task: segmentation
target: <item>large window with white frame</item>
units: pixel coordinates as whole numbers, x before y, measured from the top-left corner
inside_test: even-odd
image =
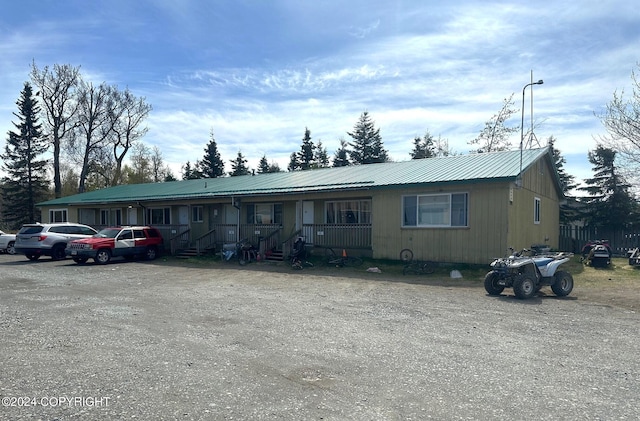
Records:
[[[325,223],[330,224],[371,224],[371,199],[359,199],[357,200],[352,200],[330,201],[325,202]]]
[[[147,221],[152,225],[171,225],[171,210],[168,206],[163,208],[147,208],[147,217],[148,215]]]
[[[282,224],[283,220],[283,207],[281,203],[256,203],[256,204],[247,204],[247,218],[246,220],[248,224]]]
[[[445,194],[427,194],[407,195],[402,197],[402,208],[403,214],[402,227],[468,227],[468,193],[447,193]]]
[[[68,213],[67,209],[50,209],[49,212],[49,222],[51,223],[55,223],[68,222]]]

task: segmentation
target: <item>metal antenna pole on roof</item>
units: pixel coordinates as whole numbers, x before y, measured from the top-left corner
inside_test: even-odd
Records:
[[[535,85],[540,85],[544,83],[542,79],[540,81],[534,82],[529,83],[524,86],[522,92],[522,96],[521,119],[521,128],[520,151],[520,169],[517,181],[517,188],[522,187],[523,154],[524,142],[524,133],[523,129],[524,125],[524,117],[525,95],[525,91],[527,87]]]

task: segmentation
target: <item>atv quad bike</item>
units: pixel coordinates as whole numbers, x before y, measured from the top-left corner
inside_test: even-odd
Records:
[[[544,286],[550,286],[555,295],[563,297],[571,294],[574,282],[571,274],[565,271],[557,270],[559,266],[569,261],[573,253],[563,253],[529,256],[530,251],[525,249],[521,252],[513,253],[508,257],[495,259],[491,264],[492,270],[486,274],[484,282],[485,289],[489,295],[500,295],[505,288],[513,288],[514,294],[518,299],[527,299],[532,297]]]

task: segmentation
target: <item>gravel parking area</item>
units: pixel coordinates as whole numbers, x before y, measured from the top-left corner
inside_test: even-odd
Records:
[[[0,256],[0,393],[2,400],[0,419],[12,420],[123,419],[227,420],[422,420],[426,419],[503,420],[636,420],[640,411],[640,315],[632,310],[586,302],[571,296],[564,300],[549,295],[522,302],[509,295],[489,298],[482,288],[432,285],[387,278],[384,273],[342,277],[339,271],[273,269],[267,266],[196,268],[164,262],[116,262],[103,266],[45,259],[31,263],[21,256]]]

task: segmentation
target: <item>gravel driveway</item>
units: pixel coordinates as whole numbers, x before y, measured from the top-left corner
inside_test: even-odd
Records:
[[[0,393],[3,402],[0,419],[183,420],[252,419],[319,420],[492,420],[556,420],[637,419],[640,408],[640,315],[633,311],[549,296],[521,302],[510,296],[488,297],[482,287],[461,288],[386,280],[385,274],[368,274],[363,278],[328,275],[321,270],[292,271],[254,265],[244,269],[233,265],[208,268],[181,267],[170,263],[118,262],[103,266],[45,259],[31,263],[22,256],[0,256]]]

